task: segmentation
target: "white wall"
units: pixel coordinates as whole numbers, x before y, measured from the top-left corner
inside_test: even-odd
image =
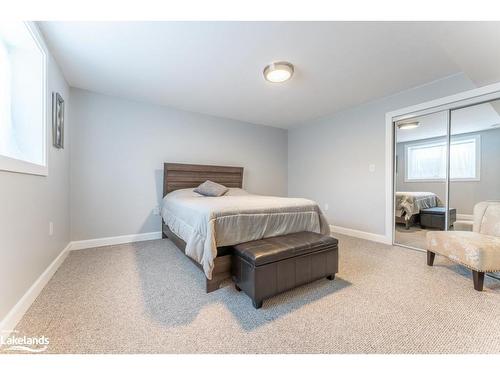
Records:
[[[163,162],[171,162],[244,166],[244,187],[251,192],[278,195],[287,195],[287,134],[285,130],[181,111],[160,106],[132,101],[98,94],[78,89],[71,89],[72,109],[70,119],[72,126],[71,170],[71,240],[79,240],[160,231],[161,217],[150,214],[152,210],[162,199]]]
[[[51,146],[51,101],[49,96],[47,103],[48,109],[48,123],[47,134],[49,175],[46,177],[0,171],[0,321],[4,319],[8,313],[43,272],[68,244],[70,236],[69,197],[69,141],[63,150],[57,150]],[[58,91],[69,102],[69,89],[54,60],[49,56],[48,67],[48,80],[49,92]],[[54,222],[54,235],[48,236],[49,221]],[[71,122],[66,120],[66,132],[70,133]],[[72,105],[66,105],[66,117]]]
[[[468,78],[462,75],[457,75],[339,112],[331,116],[319,119],[290,130],[288,134],[288,190],[290,196],[301,196],[314,199],[324,207],[327,203],[329,208],[325,213],[330,223],[334,225],[382,235],[385,234],[385,114],[390,111],[471,89],[473,85]],[[370,163],[376,167],[373,173],[369,171]]]

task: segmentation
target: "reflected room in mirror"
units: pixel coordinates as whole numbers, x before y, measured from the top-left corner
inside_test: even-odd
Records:
[[[395,160],[394,193],[395,220],[394,242],[411,248],[426,249],[426,235],[427,231],[446,230],[446,186],[448,111],[442,111],[426,115],[405,119],[395,123]],[[448,226],[453,225],[454,213],[451,214]]]
[[[451,126],[449,199],[450,207],[455,207],[457,212],[457,221],[455,225],[455,230],[473,231],[475,206],[485,202],[500,202],[500,100],[488,102],[457,109],[451,111]],[[476,212],[478,223],[480,213]]]
[[[479,225],[479,214],[477,207],[485,207],[489,204],[496,202],[500,204],[500,99],[487,102],[400,120],[394,123],[395,144],[394,177],[394,193],[395,221],[394,243],[418,249],[426,249],[426,232],[438,230],[474,231],[474,222]]]

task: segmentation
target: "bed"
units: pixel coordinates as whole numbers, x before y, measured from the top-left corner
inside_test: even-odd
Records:
[[[436,207],[441,207],[443,206],[442,202],[438,196],[431,192],[396,192],[395,197],[396,197],[395,204],[395,218],[397,223],[404,223],[407,229],[415,220],[421,209]]]
[[[329,227],[324,216],[316,203],[308,199],[274,197],[251,194],[242,189],[243,175],[243,168],[235,167],[164,163],[164,183],[162,209],[162,226],[163,238],[168,237],[205,273],[207,293],[217,289],[223,280],[230,277],[232,246],[241,243],[258,239],[305,231],[329,234]],[[224,185],[230,189],[223,197],[204,197],[194,192],[193,189],[207,179]]]

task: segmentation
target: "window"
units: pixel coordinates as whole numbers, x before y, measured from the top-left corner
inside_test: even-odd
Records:
[[[438,141],[423,142],[407,145],[405,146],[406,162],[406,174],[405,179],[407,182],[416,181],[440,181],[446,179],[446,143],[443,139]],[[473,136],[453,136],[450,145],[450,179],[457,181],[478,181],[480,174],[480,135]]]
[[[46,175],[47,171],[46,142],[46,121],[47,117],[46,106],[46,50],[36,27],[32,23],[16,22],[0,22],[0,170]]]

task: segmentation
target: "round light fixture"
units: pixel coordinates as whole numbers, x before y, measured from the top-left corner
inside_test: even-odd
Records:
[[[276,62],[272,63],[265,67],[263,73],[266,80],[273,83],[279,83],[284,82],[290,79],[294,72],[294,68],[292,64],[288,62],[280,61],[282,62]]]
[[[398,129],[403,130],[407,130],[416,128],[420,126],[418,120],[417,122],[413,122],[403,123],[397,124]]]

